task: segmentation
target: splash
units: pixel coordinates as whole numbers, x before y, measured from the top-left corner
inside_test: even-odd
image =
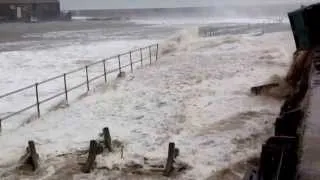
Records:
[[[186,29],[182,30],[166,40],[160,44],[160,53],[161,55],[165,55],[181,50],[186,47],[189,43],[198,39],[199,37],[198,28],[189,28],[191,29]]]

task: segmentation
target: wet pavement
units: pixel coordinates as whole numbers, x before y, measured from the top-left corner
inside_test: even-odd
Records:
[[[320,180],[320,109],[319,111],[320,103],[320,68],[316,66],[319,60],[320,62],[320,57],[313,59],[313,65],[311,70],[311,74],[309,104],[307,112],[307,117],[305,121],[305,131],[303,139],[303,145],[301,162],[300,167],[300,176],[301,174],[300,180]]]

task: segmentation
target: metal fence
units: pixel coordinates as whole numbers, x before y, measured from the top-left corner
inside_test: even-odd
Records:
[[[29,91],[33,89],[34,95],[34,103],[24,107],[5,114],[4,116],[0,117],[0,131],[1,127],[2,121],[6,120],[12,117],[20,114],[26,111],[35,108],[37,117],[39,118],[41,114],[41,105],[59,97],[64,97],[65,104],[68,104],[69,98],[70,93],[79,88],[85,85],[87,93],[90,89],[90,83],[99,79],[104,79],[104,82],[107,83],[107,76],[110,74],[119,74],[129,68],[132,73],[135,66],[142,66],[146,63],[150,64],[154,61],[158,61],[159,44],[154,44],[149,46],[142,48],[137,49],[121,54],[114,56],[89,64],[85,66],[62,74],[28,86],[0,95],[0,100],[8,97],[28,90]],[[42,98],[39,93],[40,89],[39,85],[45,85],[57,79],[63,80],[63,90],[56,92],[48,97]],[[82,70],[85,81],[80,82],[79,84],[73,85],[68,84],[68,77],[73,74],[81,72]],[[97,73],[99,67],[102,73]],[[107,69],[108,64],[112,68]],[[92,67],[93,71],[89,73]]]

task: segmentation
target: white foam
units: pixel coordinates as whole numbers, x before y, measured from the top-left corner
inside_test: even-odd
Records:
[[[197,40],[198,40],[199,36],[198,28],[196,27],[192,28],[190,28],[182,30],[173,35],[166,40],[163,41],[160,45],[160,54],[164,55],[181,49],[185,48],[186,45],[190,44],[190,42]]]
[[[72,16],[72,20],[87,20],[92,18],[94,17],[84,16]]]
[[[282,17],[276,17],[246,18],[237,17],[233,18],[226,17],[220,18],[213,18],[215,17],[210,18],[204,17],[206,18],[202,18],[196,17],[198,18],[172,18],[144,19],[138,20],[140,19],[130,20],[132,21],[139,24],[161,25],[163,26],[176,25],[196,25],[217,24],[253,24],[264,23],[268,24],[273,23],[280,23],[278,22],[284,23],[288,23],[288,19],[287,21],[286,18]]]
[[[101,93],[91,95],[78,102],[71,104],[69,108],[59,109],[19,128],[15,132],[3,133],[0,137],[0,153],[7,156],[0,156],[0,166],[15,164],[24,150],[28,140],[35,140],[41,158],[45,160],[58,154],[73,151],[80,148],[87,148],[89,140],[96,138],[103,127],[108,126],[114,139],[119,139],[125,143],[124,161],[138,160],[148,157],[165,159],[167,154],[167,146],[172,140],[180,150],[180,159],[191,165],[192,169],[184,173],[180,179],[207,179],[214,172],[233,163],[251,156],[258,152],[264,139],[278,114],[281,102],[274,100],[248,96],[249,87],[267,79],[272,75],[285,73],[292,49],[288,48],[288,44],[294,44],[290,33],[279,33],[265,34],[259,37],[247,35],[239,36],[224,36],[213,38],[193,38],[188,32],[184,32],[179,41],[175,38],[174,42],[182,42],[184,48],[177,46],[177,50],[162,55],[157,64],[136,72],[124,79],[116,82],[108,89],[101,89]],[[119,160],[120,156],[117,152],[104,157],[115,161]],[[104,175],[107,178],[104,170],[91,174],[91,179]],[[42,166],[50,166],[51,161],[48,162]],[[260,59],[268,55],[268,59]]]
[[[33,84],[78,68],[83,67],[86,65],[134,49],[147,46],[155,42],[152,40],[134,40],[130,41],[120,40],[118,41],[106,41],[92,42],[84,44],[79,43],[61,47],[37,50],[33,49],[29,50],[17,51],[0,52],[0,65],[1,75],[0,79],[1,95],[14,90],[28,86]],[[18,93],[5,98],[0,99],[1,118],[8,113],[12,113],[29,106],[35,103],[35,88],[31,88],[21,93]],[[45,99],[58,93],[63,90],[63,82],[61,78],[56,80],[39,86],[40,99]],[[2,123],[9,123],[7,124],[3,124],[7,129],[13,129],[21,125],[24,120],[34,114],[35,110],[31,109],[20,116],[16,116]],[[83,78],[84,70],[77,73],[67,76],[69,89],[70,88],[85,81]],[[89,69],[89,73],[91,78],[103,73],[103,66],[100,62],[98,67],[98,65]],[[107,62],[107,70],[109,71],[118,67],[118,63],[117,59]],[[44,114],[49,107],[45,107],[49,104],[43,104],[41,108]],[[121,63],[127,63],[129,56],[124,56]],[[57,104],[62,99],[58,99],[52,104]],[[83,93],[83,89],[80,93],[71,93],[79,95]],[[146,55],[147,51],[142,54]],[[136,56],[134,60],[138,60]]]

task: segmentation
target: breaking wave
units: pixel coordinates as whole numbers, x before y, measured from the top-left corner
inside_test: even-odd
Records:
[[[185,29],[180,31],[161,43],[160,47],[160,54],[163,55],[169,54],[183,48],[191,42],[197,40],[199,37],[198,28],[191,28],[189,29]]]
[[[74,16],[73,15],[72,20],[85,21],[116,21],[127,20],[130,18],[122,17],[98,17],[82,16]]]

